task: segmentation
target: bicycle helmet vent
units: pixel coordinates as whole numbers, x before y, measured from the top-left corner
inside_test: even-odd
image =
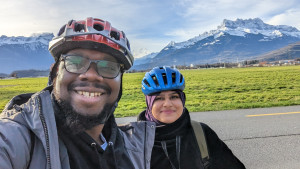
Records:
[[[156,67],[154,68],[150,71],[145,74],[145,76],[142,81],[142,92],[146,95],[150,95],[158,92],[170,90],[179,90],[183,91],[185,87],[185,83],[184,78],[180,72],[176,69],[171,68],[167,66],[162,66],[164,67]]]
[[[78,20],[80,21],[71,20],[66,24],[62,26],[58,33],[49,43],[49,50],[56,62],[62,54],[64,54],[73,49],[80,48],[98,50],[98,51],[110,54],[116,58],[118,62],[124,64],[125,70],[128,70],[133,64],[134,59],[130,49],[130,44],[124,32],[112,27],[108,21],[104,21],[100,19],[90,17],[85,20]]]

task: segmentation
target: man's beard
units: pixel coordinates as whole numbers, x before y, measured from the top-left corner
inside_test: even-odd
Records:
[[[105,104],[105,105],[102,111],[95,115],[83,115],[75,110],[72,106],[70,102],[65,100],[59,99],[58,100],[54,93],[55,100],[58,105],[59,110],[61,111],[55,111],[56,119],[57,117],[61,126],[68,129],[74,134],[80,133],[82,132],[90,129],[100,124],[104,124],[108,119],[114,111],[116,107],[116,102],[114,103],[109,104],[109,103]]]

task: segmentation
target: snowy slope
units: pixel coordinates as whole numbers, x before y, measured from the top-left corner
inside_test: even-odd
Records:
[[[247,60],[256,59],[256,57],[265,53],[278,49],[295,42],[300,41],[300,31],[293,27],[285,25],[271,25],[264,23],[260,18],[256,18],[252,19],[238,19],[234,21],[224,19],[221,25],[217,27],[217,29],[205,32],[189,40],[177,43],[172,41],[157,54],[154,58],[148,59],[144,58],[143,63],[135,64],[133,69],[139,70],[148,69],[151,67],[166,65],[182,65],[216,63],[220,61],[225,62],[236,62],[237,59],[242,60]]]
[[[17,37],[13,37],[1,36],[0,39],[0,73],[4,73],[9,74],[16,70],[26,70],[30,69],[45,70],[49,69],[50,65],[53,63],[53,59],[48,50],[48,42],[52,39],[54,35],[50,33],[44,33],[42,34],[35,34],[29,37],[25,37],[21,36]]]
[[[168,44],[164,49],[166,50],[171,47],[178,49],[186,47],[193,45],[197,42],[206,38],[210,36],[214,36],[216,38],[215,39],[219,37],[224,35],[226,33],[230,35],[237,36],[243,36],[243,37],[247,34],[261,34],[265,36],[264,40],[270,40],[276,38],[281,37],[284,35],[300,38],[300,31],[297,29],[293,27],[284,25],[280,25],[276,26],[267,24],[262,21],[261,19],[257,18],[253,19],[248,19],[244,20],[242,19],[238,19],[235,21],[224,19],[222,25],[218,26],[216,30],[212,30],[208,32],[206,32],[186,41],[176,43],[173,41]]]
[[[32,44],[32,48],[34,49],[35,47],[34,45],[38,43],[40,43],[46,46],[48,46],[49,41],[53,38],[54,35],[50,33],[44,33],[40,34],[33,34],[32,36],[28,37],[21,36],[15,37],[8,37],[4,35],[3,34],[0,38],[0,46],[7,45],[13,45],[18,44],[16,45]]]

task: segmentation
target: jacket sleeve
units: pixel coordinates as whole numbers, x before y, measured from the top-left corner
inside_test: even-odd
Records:
[[[202,126],[205,134],[209,153],[210,160],[208,161],[210,162],[209,169],[229,169],[227,168],[234,169],[244,169],[245,167],[243,163],[236,157],[228,147],[217,135],[210,127],[203,123],[201,123]]]
[[[121,133],[123,137],[124,143],[130,157],[135,167],[135,168],[142,169],[150,169],[150,162],[152,150],[154,142],[155,132],[155,123],[151,122],[147,122],[142,121],[138,122],[132,122],[129,124],[124,125],[120,126],[119,127],[122,132]]]
[[[17,123],[7,119],[0,119],[0,168],[3,169],[26,169],[29,162],[30,156],[31,143],[29,142],[31,141],[30,134],[29,130],[25,127]]]

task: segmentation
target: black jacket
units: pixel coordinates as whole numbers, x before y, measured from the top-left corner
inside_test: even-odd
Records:
[[[102,132],[105,136],[105,138],[109,138],[107,147],[105,152],[98,143],[95,142],[93,138],[84,132],[75,135],[63,127],[58,128],[58,135],[65,145],[67,149],[69,158],[70,168],[73,169],[114,169],[121,168],[132,169],[136,169],[130,158],[125,148],[125,144],[121,134],[119,132],[115,121],[112,115],[105,126]]]
[[[190,117],[189,113],[187,109],[185,109],[183,114],[178,120],[171,124],[156,128],[155,139],[154,147],[153,147],[151,159],[151,168],[154,169],[196,169],[204,169],[203,165],[201,155],[194,132],[191,125]],[[210,160],[209,161],[209,169],[244,169],[245,167],[240,161],[240,160],[236,158],[232,152],[223,141],[219,139],[217,135],[210,127],[203,123],[201,123],[202,127],[204,131],[207,143]],[[138,120],[145,120],[145,110],[139,115]],[[162,147],[162,142],[166,142],[167,152],[165,152]],[[180,147],[176,151],[176,146]],[[178,136],[181,139],[178,142]],[[170,158],[168,160],[167,154]],[[180,142],[180,146],[178,145]]]

